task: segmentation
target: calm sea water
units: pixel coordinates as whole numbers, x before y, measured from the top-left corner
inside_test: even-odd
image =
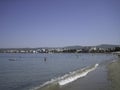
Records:
[[[78,69],[88,66],[93,65],[97,63],[102,63],[106,61],[112,60],[112,59],[116,58],[114,55],[110,54],[85,54],[79,53],[81,54],[0,54],[0,90],[28,90],[43,84],[43,83],[52,79],[55,78],[65,75],[65,74]],[[46,61],[43,59],[46,58]]]

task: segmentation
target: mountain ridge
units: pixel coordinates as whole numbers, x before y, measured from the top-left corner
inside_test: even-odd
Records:
[[[120,47],[120,45],[106,44],[100,44],[100,45],[86,46],[78,45],[74,45],[61,47],[42,47],[28,48],[0,48],[1,49],[36,49],[43,48],[47,49],[54,48],[60,48],[73,49],[77,49],[90,48],[94,47],[99,48],[111,48]]]
[[[99,44],[101,45],[88,46],[81,46],[77,45],[73,46],[67,46],[64,48],[76,49],[89,48],[93,47],[100,48],[111,48],[120,47],[120,45],[107,44]]]

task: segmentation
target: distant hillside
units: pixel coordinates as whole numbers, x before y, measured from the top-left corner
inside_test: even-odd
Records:
[[[84,46],[80,46],[76,45],[78,46],[67,46],[62,48],[71,49],[82,49],[83,47]]]
[[[116,45],[106,44],[100,44],[102,45],[92,46],[77,46],[79,45],[75,46],[67,46],[62,48],[73,49],[78,49],[89,48],[93,47],[100,48],[111,48],[120,47],[120,45]]]
[[[98,48],[102,48],[106,49],[107,48],[111,48],[120,47],[120,45],[116,45],[106,44],[100,44],[102,45],[90,46],[81,46],[77,45],[73,46],[59,47],[45,47],[31,48],[0,48],[2,51],[3,49],[7,50],[5,49],[9,50],[14,49],[12,50],[21,49],[27,49],[25,50],[29,49],[27,50],[32,49],[43,49],[41,48],[47,49],[51,49],[60,48],[73,49],[88,49],[94,47]]]
[[[114,45],[106,44],[102,44],[95,47],[102,48],[111,48],[120,47],[120,45]]]

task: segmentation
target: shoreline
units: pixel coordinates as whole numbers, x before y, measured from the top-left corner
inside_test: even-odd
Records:
[[[107,78],[107,70],[106,65],[101,65],[103,66],[100,66],[95,70],[89,73],[86,77],[82,78],[81,78],[77,80],[72,83],[71,83],[68,85],[62,87],[58,90],[110,90],[110,83]]]
[[[108,73],[106,66],[106,64],[99,66],[94,70],[89,73],[85,77],[81,78],[80,77],[77,81],[76,79],[75,81],[68,84],[62,86],[56,85],[51,87],[43,88],[35,89],[38,90],[110,90],[110,83],[107,77],[107,71]]]
[[[114,90],[120,90],[120,58],[117,58],[119,59],[115,61],[110,63],[107,67],[108,69],[108,78],[111,82],[111,89]]]
[[[120,90],[120,57],[118,57],[118,58],[114,60],[111,62],[104,63],[104,64],[100,66],[95,70],[89,73],[86,77],[82,78],[81,78],[77,80],[72,83],[71,82],[68,86],[64,86],[58,90]]]
[[[63,85],[62,87],[58,85],[46,88],[39,88],[35,90],[120,90],[120,80],[119,82],[120,78],[119,76],[120,72],[120,60],[117,59],[120,59],[120,58],[115,59],[117,60],[112,60],[109,62],[105,62],[103,65],[103,63],[99,66],[93,71],[89,73],[89,74],[84,77],[77,80],[66,85]]]

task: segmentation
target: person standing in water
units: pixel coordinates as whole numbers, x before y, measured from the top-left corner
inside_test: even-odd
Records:
[[[46,57],[44,57],[44,61],[46,62]]]

